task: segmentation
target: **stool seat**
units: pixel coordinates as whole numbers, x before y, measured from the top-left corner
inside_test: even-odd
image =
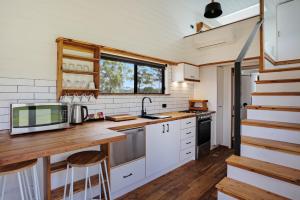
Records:
[[[98,151],[82,151],[84,152],[80,152],[73,154],[67,158],[67,161],[70,166],[75,167],[86,167],[93,166],[96,164],[97,164],[106,159],[106,157],[102,152]]]
[[[25,170],[25,169],[30,168],[37,164],[37,159],[32,159],[34,160],[30,160],[17,163],[7,165],[3,166],[0,166],[0,176],[11,174],[12,174]]]

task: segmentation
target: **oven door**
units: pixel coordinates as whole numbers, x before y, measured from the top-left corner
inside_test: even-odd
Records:
[[[11,134],[17,134],[31,132],[50,130],[54,129],[65,128],[69,126],[69,107],[67,104],[57,103],[38,103],[34,104],[11,104]]]
[[[213,121],[209,118],[205,119],[199,119],[198,121],[197,142],[197,146],[200,146],[205,143],[210,142],[211,136],[211,121]]]

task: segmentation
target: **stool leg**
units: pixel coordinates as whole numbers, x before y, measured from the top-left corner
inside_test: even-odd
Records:
[[[102,186],[101,175],[100,166],[99,168],[99,172],[98,176],[99,180],[99,199],[101,200],[102,196],[101,198],[102,194],[102,190],[101,186],[102,188],[101,184]],[[101,163],[100,162],[100,164],[101,164]]]
[[[38,178],[37,171],[37,167],[35,166],[33,166],[32,170],[34,182],[34,185],[35,197],[37,200],[41,200],[40,188]]]
[[[24,173],[26,185],[28,190],[29,198],[29,199],[33,199],[32,191],[31,188],[28,176],[28,173],[26,169],[24,172]]]
[[[4,195],[6,184],[6,176],[3,176],[2,179],[3,180],[2,183],[1,196],[1,200],[4,200]]]
[[[67,186],[68,182],[69,170],[69,164],[67,164],[66,175],[65,184],[64,189],[64,193],[63,200],[67,199],[66,198]],[[70,187],[69,190],[71,189]]]
[[[17,174],[19,185],[21,197],[22,200],[26,200],[24,198],[23,187],[22,186],[21,175],[19,171]]]
[[[89,194],[91,199],[93,198],[93,193],[91,181],[91,177],[89,175],[88,181],[89,179],[89,192],[90,190]]]
[[[111,200],[111,195],[110,186],[110,182],[107,169],[106,159],[104,159],[104,163],[105,173],[107,184],[108,189],[109,199]]]
[[[107,200],[107,196],[105,184],[103,176],[103,173],[101,163],[103,162],[100,162],[99,167],[99,171],[101,172],[99,172],[101,175],[102,184],[104,192],[105,198],[105,200]]]
[[[26,181],[25,180],[24,171],[20,172],[21,176],[21,180],[23,184],[22,183],[24,195],[25,200],[26,199],[28,199],[28,194]]]
[[[84,200],[88,199],[87,198],[87,191],[88,177],[88,172],[89,168],[87,166],[86,168],[85,181],[85,187]]]
[[[74,178],[74,167],[71,167],[71,184],[69,193],[69,197],[71,197],[71,200],[73,200],[73,192]]]

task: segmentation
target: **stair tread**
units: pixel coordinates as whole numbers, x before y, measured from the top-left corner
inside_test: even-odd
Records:
[[[262,71],[259,72],[261,73],[269,73],[276,72],[291,71],[300,70],[300,67],[292,67],[288,68],[284,68],[272,69],[265,69]]]
[[[300,92],[254,92],[250,95],[255,96],[300,96]]]
[[[294,184],[300,186],[300,170],[295,169],[275,164],[250,158],[242,157],[233,155],[226,160],[227,164],[233,166],[257,173],[277,179]]]
[[[298,112],[300,112],[300,107],[298,106],[277,106],[261,105],[249,105],[245,108],[255,110],[264,110],[281,111]]]
[[[230,178],[224,177],[216,186],[216,188],[221,192],[238,199],[247,200],[286,200],[287,198],[278,195],[264,190],[245,183],[244,183]]]
[[[299,131],[300,129],[300,124],[298,123],[279,122],[275,121],[256,120],[250,119],[245,119],[247,120],[242,120],[241,124],[243,125],[254,126],[270,128],[283,129]]]
[[[294,78],[290,79],[282,79],[266,80],[261,80],[255,81],[257,85],[258,84],[265,84],[280,83],[291,83],[300,82],[300,78]]]
[[[241,142],[244,144],[252,145],[261,147],[273,150],[281,151],[286,153],[290,153],[300,155],[300,144],[296,144],[292,143],[277,141],[268,139],[256,138],[257,137],[242,136],[241,138]]]

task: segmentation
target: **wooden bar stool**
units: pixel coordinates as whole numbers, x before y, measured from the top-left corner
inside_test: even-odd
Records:
[[[33,160],[26,161],[8,165],[0,167],[0,177],[1,193],[1,198],[0,200],[4,200],[4,195],[6,184],[6,177],[9,175],[13,174],[17,174],[18,182],[19,182],[19,186],[21,198],[23,200],[27,199],[34,200],[32,199],[41,200],[40,191],[38,180],[36,164],[37,164],[37,159],[33,159]],[[31,188],[28,175],[28,171],[31,167],[34,185],[34,199],[33,197]]]
[[[66,180],[64,190],[64,200],[65,200],[66,196],[68,181],[69,172],[69,168],[71,168],[71,180],[69,194],[69,199],[73,200],[74,180],[74,167],[81,168],[85,167],[86,168],[85,175],[85,187],[84,200],[88,199],[87,198],[87,186],[89,183],[89,187],[91,198],[93,198],[91,181],[89,174],[89,167],[97,165],[99,165],[99,193],[100,193],[99,197],[101,200],[101,184],[103,187],[105,199],[106,200],[108,199],[107,196],[111,199],[111,196],[109,180],[107,169],[107,165],[106,160],[107,156],[105,155],[100,151],[84,151],[77,153],[73,154],[67,158],[67,165]],[[107,195],[102,168],[102,164],[104,165],[104,169],[106,180],[107,187],[108,191],[108,195]]]

